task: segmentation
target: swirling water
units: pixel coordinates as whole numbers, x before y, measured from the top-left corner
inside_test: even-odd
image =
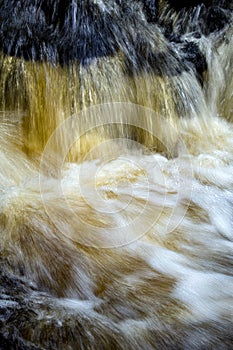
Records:
[[[59,63],[51,53],[43,60],[25,58],[18,48],[19,55],[5,50],[1,55],[0,178],[0,232],[1,266],[0,319],[2,348],[45,349],[232,349],[233,339],[232,263],[233,259],[233,143],[232,112],[232,29],[230,23],[218,31],[196,35],[203,7],[198,6],[182,14],[164,7],[160,14],[160,24],[148,23],[141,6],[135,2],[131,15],[122,16],[120,2],[92,1],[107,22],[116,17],[122,28],[122,34],[115,22],[107,28],[114,38],[111,54],[104,49],[90,58],[82,45],[69,61],[68,53],[58,46]],[[206,62],[201,73],[197,71],[195,64],[184,58],[184,47],[187,42],[197,46]],[[174,33],[180,30],[180,23],[186,23],[180,44],[167,39],[162,28],[171,20]],[[75,1],[67,19],[70,28],[77,28],[78,10]],[[88,31],[94,30],[89,23],[84,21]]]

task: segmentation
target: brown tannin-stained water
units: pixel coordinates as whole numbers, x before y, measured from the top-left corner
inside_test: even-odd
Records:
[[[0,349],[190,349],[233,349],[233,273],[233,131],[232,122],[233,88],[232,1],[182,1],[180,6],[173,1],[100,0],[80,1],[27,1],[2,1],[0,7],[0,217]]]

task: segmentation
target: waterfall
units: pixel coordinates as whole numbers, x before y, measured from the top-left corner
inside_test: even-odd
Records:
[[[0,349],[233,349],[232,257],[233,239],[233,161],[232,92],[233,86],[232,1],[176,1],[118,0],[38,0],[21,2],[14,0],[0,3],[0,302]]]

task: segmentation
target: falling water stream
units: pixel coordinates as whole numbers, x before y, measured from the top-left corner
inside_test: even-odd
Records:
[[[16,1],[11,24],[3,19],[11,3],[4,1],[0,5],[0,47],[0,253],[0,349],[233,349],[232,323],[233,319],[233,147],[232,106],[233,102],[232,53],[232,4],[223,1],[208,8],[210,2],[176,10],[162,0],[156,8],[154,1],[65,1],[64,17],[60,1],[36,1],[23,5]],[[217,12],[225,22],[217,27],[217,18],[206,24]],[[48,23],[48,31],[42,31]]]

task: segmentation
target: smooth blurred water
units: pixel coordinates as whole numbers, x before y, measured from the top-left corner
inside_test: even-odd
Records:
[[[232,62],[232,30],[229,24],[217,33],[195,35],[202,7],[185,11],[182,20],[184,26],[181,44],[167,39],[161,25],[172,20],[174,33],[180,30],[180,17],[174,10],[159,9],[161,24],[148,23],[140,5],[134,4],[140,10],[135,16],[141,20],[135,23],[132,18],[127,18],[120,37],[114,39],[118,49],[110,55],[97,55],[86,62],[76,59],[66,65],[55,62],[33,60],[1,54],[0,81],[0,248],[1,252],[0,291],[0,348],[43,349],[231,349],[233,337],[232,328],[233,313],[232,304],[233,193]],[[196,43],[206,61],[206,69],[200,74],[185,56],[184,46],[186,42]],[[92,1],[102,14],[118,15],[120,2]],[[74,32],[77,27],[78,11],[74,1],[66,21]]]

